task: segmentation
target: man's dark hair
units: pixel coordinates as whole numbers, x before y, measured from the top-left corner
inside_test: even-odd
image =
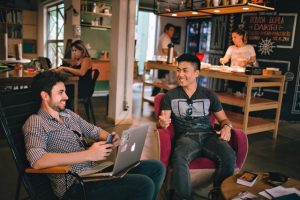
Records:
[[[175,26],[173,24],[169,23],[167,23],[164,28],[164,32],[165,32],[171,28],[171,27],[175,28]]]
[[[67,79],[67,77],[60,73],[52,71],[46,71],[40,73],[35,76],[31,84],[31,87],[35,96],[35,98],[39,99],[40,102],[41,100],[40,93],[43,91],[47,92],[50,96],[51,95],[51,91],[54,85],[58,83],[59,82],[63,82],[64,84]]]
[[[194,55],[190,54],[184,54],[180,55],[177,59],[177,61],[178,63],[186,61],[184,62],[188,62],[192,63],[195,69],[196,70],[200,70],[201,63],[199,59]]]

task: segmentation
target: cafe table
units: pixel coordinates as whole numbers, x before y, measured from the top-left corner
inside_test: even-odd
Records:
[[[12,70],[0,73],[0,86],[1,88],[10,87],[14,88],[17,87],[26,87],[30,86],[34,76],[38,74],[38,72],[34,71],[29,71],[25,69],[21,69],[17,70]],[[78,83],[79,77],[77,76],[72,76],[68,75],[68,78],[66,82],[66,85],[74,85],[74,112],[78,114]]]
[[[27,64],[31,62],[31,60],[29,59],[25,59],[25,58],[18,60],[14,58],[10,58],[12,59],[0,60],[0,63],[7,64]]]

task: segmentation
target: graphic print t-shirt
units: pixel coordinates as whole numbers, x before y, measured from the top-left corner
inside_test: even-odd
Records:
[[[176,135],[183,134],[187,132],[200,132],[206,133],[211,131],[212,127],[210,123],[210,112],[218,112],[222,110],[222,106],[217,96],[212,92],[205,88],[198,86],[194,94],[189,98],[182,88],[183,87],[178,87],[167,92],[162,102],[161,109],[164,110],[172,110],[171,119],[175,129]]]

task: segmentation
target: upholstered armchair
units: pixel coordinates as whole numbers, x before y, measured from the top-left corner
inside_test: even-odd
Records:
[[[201,157],[195,159],[190,163],[189,167],[191,175],[191,179],[195,194],[201,192],[202,188],[207,188],[212,182],[212,176],[215,170],[215,166],[214,162],[207,158]],[[159,140],[159,154],[161,162],[168,168],[168,174],[167,172],[166,182],[168,190],[172,188],[171,184],[169,184],[171,176],[170,175],[171,170],[169,166],[170,159],[172,150],[172,140],[174,136],[174,128],[172,124],[166,128],[158,128]],[[244,132],[238,129],[232,129],[232,134],[231,139],[229,142],[233,149],[235,150],[237,159],[236,162],[235,172],[238,172],[242,167],[246,159],[247,154],[248,150],[248,142],[247,137]],[[159,93],[154,100],[154,107],[155,115],[157,118],[157,120],[161,110],[160,108],[161,102],[165,94]],[[212,117],[211,119],[211,123],[214,124],[216,118]]]

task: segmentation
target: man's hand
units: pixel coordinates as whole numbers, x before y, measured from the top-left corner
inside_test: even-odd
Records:
[[[119,146],[120,142],[120,138],[119,135],[114,132],[111,133],[113,137],[113,142],[112,140],[113,147],[112,148],[114,149]]]
[[[99,141],[101,142],[96,142],[92,144],[92,146],[86,151],[88,152],[87,156],[89,156],[89,160],[92,161],[97,161],[104,160],[111,154],[113,146],[113,144],[106,144],[106,142],[104,141]]]
[[[162,128],[166,128],[170,125],[171,121],[170,114],[171,116],[171,111],[163,111],[165,110],[161,111],[161,116],[160,114],[159,119],[158,121],[160,125]]]
[[[229,126],[225,125],[224,125],[221,130],[216,132],[216,133],[220,135],[220,139],[227,141],[229,141],[231,137],[231,128]]]

